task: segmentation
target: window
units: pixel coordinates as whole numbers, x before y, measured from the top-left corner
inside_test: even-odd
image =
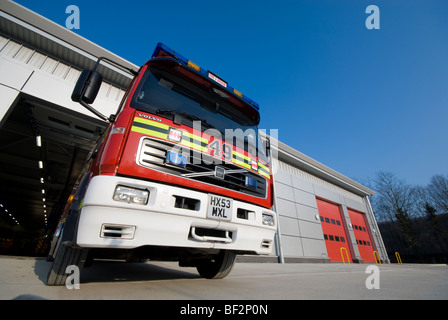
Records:
[[[331,219],[331,224],[336,224],[335,220],[333,219]]]
[[[329,235],[329,237],[330,241],[334,241],[334,236],[333,235]]]
[[[345,242],[345,238],[341,236],[340,238],[341,242]]]
[[[339,236],[335,236],[335,239],[338,243],[340,240]]]
[[[326,234],[324,234],[324,239],[327,240],[328,240],[328,235]]]
[[[338,220],[336,220],[336,224],[339,226],[341,226],[341,222]]]
[[[330,223],[330,222],[329,218],[325,218],[325,222]]]

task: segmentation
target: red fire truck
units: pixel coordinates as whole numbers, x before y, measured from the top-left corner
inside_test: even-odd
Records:
[[[232,269],[237,254],[267,255],[271,253],[277,228],[277,215],[273,210],[273,178],[269,163],[269,140],[261,139],[258,128],[260,118],[259,105],[235,89],[215,74],[202,68],[159,42],[151,59],[137,71],[127,70],[135,75],[116,113],[107,118],[91,106],[102,84],[102,75],[97,71],[102,61],[114,65],[113,61],[100,57],[93,69],[82,71],[72,95],[72,100],[80,103],[110,124],[89,157],[82,174],[75,185],[54,237],[49,257],[53,262],[47,281],[47,285],[64,285],[68,275],[66,271],[68,266],[74,265],[80,268],[97,258],[120,258],[128,261],[151,260],[179,261],[180,266],[196,267],[200,275],[206,278],[224,278]]]

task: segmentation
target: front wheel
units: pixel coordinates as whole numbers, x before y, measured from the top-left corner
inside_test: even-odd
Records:
[[[88,254],[88,249],[76,247],[72,247],[72,242],[70,241],[73,237],[70,232],[70,228],[63,227],[60,231],[59,235],[54,243],[54,252],[49,254],[49,256],[53,262],[47,277],[47,285],[52,286],[58,286],[65,285],[68,277],[68,267],[77,267],[80,273],[84,265]]]
[[[200,275],[205,278],[210,279],[221,279],[226,277],[231,271],[235,263],[236,255],[234,252],[226,250],[221,250],[217,255],[210,259],[200,262],[196,267]]]
[[[67,268],[70,266],[74,266],[78,268],[79,272],[81,271],[83,267],[87,257],[88,249],[74,248],[61,244],[55,254],[54,260],[50,270],[47,277],[47,285],[52,286],[58,286],[65,285],[69,274]]]

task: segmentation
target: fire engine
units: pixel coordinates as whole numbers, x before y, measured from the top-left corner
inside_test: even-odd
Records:
[[[150,60],[137,71],[127,70],[134,76],[115,114],[107,118],[92,106],[103,80],[98,70],[99,65],[107,63],[121,69],[126,69],[106,58],[99,58],[92,70],[82,70],[72,94],[72,100],[81,104],[102,119],[108,121],[109,125],[88,158],[82,173],[75,184],[55,233],[48,258],[53,262],[47,278],[47,285],[64,285],[68,275],[66,271],[68,266],[77,266],[80,270],[98,258],[124,259],[128,261],[156,260],[178,261],[180,266],[195,267],[201,276],[211,279],[223,278],[229,274],[238,254],[255,255],[267,255],[271,253],[277,228],[277,217],[273,209],[273,178],[270,163],[269,138],[260,136],[258,125],[260,120],[259,105],[231,86],[217,75],[199,66],[159,42]]]

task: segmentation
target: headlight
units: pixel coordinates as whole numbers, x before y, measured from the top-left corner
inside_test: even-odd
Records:
[[[275,224],[275,220],[273,215],[265,213],[263,213],[262,216],[262,223],[263,225],[274,226]]]
[[[113,197],[113,200],[123,202],[143,205],[147,204],[149,196],[149,191],[122,186],[118,185],[115,190]]]

